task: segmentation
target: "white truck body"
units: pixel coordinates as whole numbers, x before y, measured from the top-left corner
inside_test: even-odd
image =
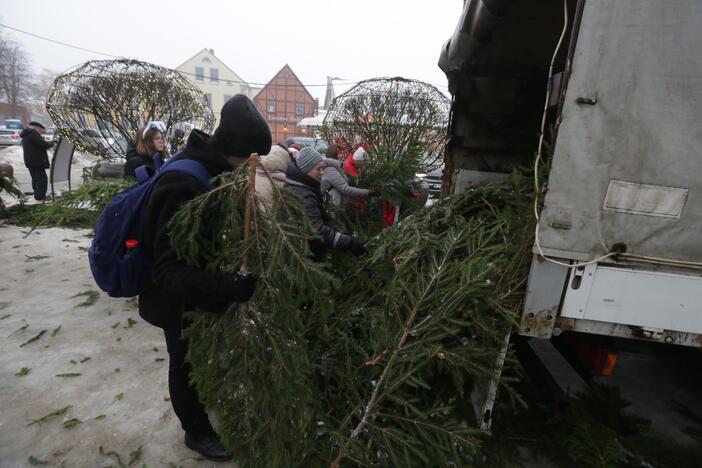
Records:
[[[564,268],[534,256],[520,334],[544,338],[569,330],[702,347],[702,144],[702,58],[697,47],[702,43],[702,4],[695,0],[587,0],[582,10],[567,81],[562,92],[560,119],[546,197],[539,224],[540,244],[544,255],[575,263],[591,261],[616,248],[626,253],[582,268]]]
[[[438,64],[446,74],[453,99],[443,183],[444,195],[508,177],[514,168],[528,166],[537,149],[545,101],[547,105],[546,127],[552,159],[544,205],[540,213],[539,242],[535,247],[518,334],[539,339],[524,340],[547,369],[566,369],[565,359],[548,339],[567,331],[698,347],[702,347],[702,242],[699,234],[702,223],[702,53],[702,1],[693,0],[466,0],[455,31],[442,49]],[[479,387],[471,399],[482,428],[488,428],[504,356],[499,357],[492,380]],[[585,384],[574,371],[553,376],[553,380],[568,395]],[[619,255],[602,258],[615,250]],[[553,57],[553,73],[548,71]],[[556,51],[562,33],[562,46]]]

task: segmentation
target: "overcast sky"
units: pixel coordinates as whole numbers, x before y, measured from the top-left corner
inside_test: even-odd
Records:
[[[437,65],[440,48],[453,32],[462,9],[463,0],[439,0],[434,2],[399,0],[317,0],[275,1],[271,0],[225,1],[71,0],[41,0],[29,1],[1,0],[0,23],[66,43],[110,54],[138,59],[174,68],[205,47],[213,49],[216,56],[248,82],[265,83],[287,62],[305,84],[324,84],[328,75],[355,81],[378,76],[401,76],[427,81],[446,91],[446,78]],[[107,57],[69,48],[1,27],[7,35],[21,43],[29,54],[35,71],[45,68],[60,72],[85,61]],[[323,103],[324,87],[309,86],[309,91]],[[342,85],[336,85],[337,95],[346,88]]]

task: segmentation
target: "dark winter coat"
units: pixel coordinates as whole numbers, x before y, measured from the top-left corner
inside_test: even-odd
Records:
[[[336,230],[327,224],[330,220],[323,206],[319,182],[306,174],[302,173],[295,164],[291,164],[286,171],[286,182],[284,188],[287,192],[299,197],[303,202],[306,214],[314,229],[319,233],[321,240],[312,240],[311,247],[316,260],[321,260],[326,248],[331,248],[343,250],[350,248],[351,237]]]
[[[124,169],[124,177],[136,177],[135,171],[138,167],[145,166],[151,175],[156,169],[154,161],[156,157],[161,158],[161,155],[158,153],[152,157],[144,156],[136,152],[136,146],[133,142],[129,142],[125,156],[127,160]]]
[[[22,141],[23,153],[25,166],[29,168],[41,168],[48,169],[50,166],[47,149],[53,146],[53,142],[47,142],[37,131],[30,127],[26,127],[20,134]]]
[[[152,287],[139,296],[139,313],[148,323],[165,328],[180,326],[182,312],[198,307],[220,311],[223,306],[236,300],[237,290],[233,276],[204,271],[188,266],[178,258],[170,243],[168,232],[168,223],[181,205],[209,190],[193,176],[178,172],[164,174],[156,183],[147,205],[147,220],[145,224],[144,243],[146,251],[154,259]],[[185,149],[175,159],[189,158],[200,162],[208,171],[212,177],[231,170],[224,157],[215,151],[207,142],[208,135],[195,129],[190,136]]]

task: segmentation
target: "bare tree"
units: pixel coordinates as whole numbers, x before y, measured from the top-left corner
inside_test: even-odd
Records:
[[[20,44],[0,34],[0,91],[5,101],[11,105],[13,113],[16,109],[16,106],[30,96],[32,86],[33,76],[31,68],[31,63],[27,53]]]
[[[47,124],[51,124],[51,119],[46,109],[46,104],[49,92],[58,73],[45,68],[35,76],[30,88],[28,102],[31,106],[31,113],[40,117],[42,123]]]
[[[35,78],[32,84],[30,91],[31,98],[37,101],[46,102],[50,90],[58,74],[50,69],[44,68]]]

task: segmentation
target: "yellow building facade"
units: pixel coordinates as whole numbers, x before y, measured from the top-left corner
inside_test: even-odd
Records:
[[[204,48],[181,65],[175,69],[202,90],[206,96],[219,124],[220,112],[223,105],[228,99],[237,94],[244,94],[253,99],[260,89],[250,85],[216,56],[213,49]]]

